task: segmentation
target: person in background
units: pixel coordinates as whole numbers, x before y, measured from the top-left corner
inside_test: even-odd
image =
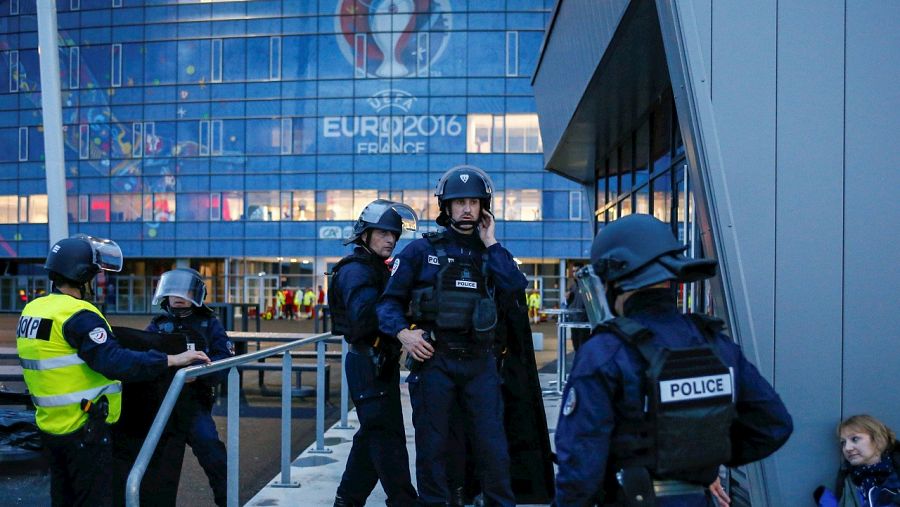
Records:
[[[853,415],[840,423],[836,431],[841,446],[842,460],[833,492],[821,485],[814,493],[814,497],[819,507],[887,507],[900,505],[900,444],[896,441],[896,433],[879,420],[869,415]]]
[[[540,322],[540,318],[541,296],[537,290],[532,290],[528,296],[527,301],[529,313],[529,317],[532,323],[536,324]]]
[[[123,265],[122,251],[114,241],[82,235],[57,241],[51,248],[44,266],[52,283],[52,292],[29,303],[23,310],[17,328],[17,347],[25,380],[36,408],[36,423],[42,434],[44,446],[50,458],[50,475],[51,501],[53,506],[113,506],[113,449],[109,426],[117,422],[121,414],[121,381],[144,381],[161,377],[172,367],[181,367],[196,362],[210,362],[205,353],[199,350],[170,355],[154,350],[139,352],[120,347],[107,320],[95,306],[88,302],[93,296],[91,282],[100,270],[120,272]]]
[[[295,294],[293,290],[289,287],[284,290],[285,294],[284,309],[285,318],[288,320],[294,320],[295,316]]]
[[[303,298],[304,312],[307,320],[312,319],[313,313],[313,308],[315,301],[315,295],[311,287],[307,287],[304,293]]]
[[[153,299],[153,304],[158,304],[165,313],[155,316],[147,327],[146,331],[168,333],[185,333],[194,349],[203,351],[213,362],[234,356],[234,348],[225,330],[210,308],[205,305],[206,285],[198,272],[188,268],[179,268],[163,273]],[[175,411],[176,424],[185,432],[186,440],[208,478],[217,506],[226,505],[227,485],[227,466],[225,445],[220,439],[211,413],[216,397],[216,388],[226,379],[227,369],[220,372],[199,377],[186,386],[179,399]]]

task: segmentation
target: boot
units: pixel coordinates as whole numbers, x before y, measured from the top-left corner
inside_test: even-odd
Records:
[[[450,494],[450,499],[448,505],[451,507],[465,507],[465,492],[463,486],[457,486],[455,487],[451,487]]]
[[[357,504],[350,500],[343,497],[339,494],[337,494],[334,501],[333,507],[362,507],[361,505]]]

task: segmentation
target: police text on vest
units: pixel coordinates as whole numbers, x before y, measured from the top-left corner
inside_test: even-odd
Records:
[[[726,374],[659,381],[661,403],[677,402],[729,395],[731,395],[733,389],[731,376]]]
[[[474,281],[458,280],[454,283],[456,287],[473,289],[477,289],[477,282]]]

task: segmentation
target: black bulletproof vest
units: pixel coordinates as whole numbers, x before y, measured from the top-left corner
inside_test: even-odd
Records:
[[[620,317],[606,324],[607,328],[626,343],[637,348],[646,362],[643,410],[624,414],[625,420],[618,424],[613,436],[611,474],[626,467],[643,467],[648,469],[655,478],[681,480],[708,486],[715,478],[719,465],[731,459],[730,427],[735,416],[734,397],[736,390],[732,373],[716,353],[713,333],[703,332],[708,342],[700,346],[674,349],[662,348],[652,340],[652,332],[635,321]]]
[[[473,340],[473,316],[479,301],[487,296],[486,278],[479,267],[467,259],[455,258],[451,262],[442,244],[444,240],[442,236],[428,239],[435,248],[440,268],[437,277],[433,298],[435,311],[434,326],[438,339],[446,343],[467,343]]]
[[[341,288],[340,268],[350,263],[359,262],[367,265],[371,268],[367,270],[368,278],[361,283],[375,286],[379,288],[379,293],[383,290],[387,282],[388,271],[384,267],[382,260],[382,267],[375,264],[376,260],[373,256],[355,251],[350,255],[345,257],[331,270],[332,279],[328,291],[328,299],[332,325],[332,333],[336,335],[343,335],[349,339],[365,338],[361,337],[349,336],[352,329],[350,323],[347,309],[344,304]]]

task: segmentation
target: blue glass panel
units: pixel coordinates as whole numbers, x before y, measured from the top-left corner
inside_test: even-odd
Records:
[[[34,92],[40,90],[39,59],[36,50],[19,50],[19,90],[26,92]],[[32,103],[39,104],[39,98],[36,100]]]
[[[212,24],[208,22],[198,22],[192,23],[180,22],[178,28],[178,33],[180,38],[191,37],[209,37],[212,33]],[[217,32],[216,35],[220,35]]]
[[[174,6],[149,6],[145,8],[145,19],[147,23],[153,23],[176,22],[178,21],[177,8]]]
[[[168,84],[175,83],[177,76],[177,46],[175,42],[149,42],[144,45],[145,49],[144,60],[145,68],[146,84],[151,85]]]
[[[246,78],[249,80],[269,80],[270,53],[269,49],[270,37],[253,37],[246,39],[246,47],[247,63]]]
[[[317,37],[313,36],[289,36],[283,38],[282,43],[283,60],[282,63],[282,77],[284,80],[295,79],[314,79],[316,76],[316,63]]]
[[[246,188],[251,188],[250,177],[250,173],[265,173],[268,175],[261,179],[257,176],[254,176],[255,179],[252,184],[252,189],[261,189],[270,190],[274,188],[276,184],[273,180],[273,173],[277,173],[280,167],[280,159],[275,156],[257,156],[248,156],[245,166],[245,173],[247,173],[247,179]],[[264,187],[258,187],[261,183]]]
[[[208,256],[212,253],[209,241],[198,241],[193,238],[207,238],[208,234],[199,233],[195,232],[194,234],[187,233],[185,236],[179,235],[180,241],[175,241],[175,255],[178,257],[195,257]],[[206,229],[202,224],[192,224],[202,229]],[[219,256],[218,247],[216,244],[215,254]]]
[[[281,104],[279,100],[268,100],[264,101],[254,101],[249,103],[249,106],[246,111],[246,116],[251,117],[265,117],[270,118],[282,115]],[[249,84],[247,89],[257,87],[258,84]],[[269,93],[267,88],[267,91],[261,93]],[[272,89],[278,89],[276,87]]]
[[[459,77],[466,76],[466,67],[468,48],[468,32],[441,32],[433,33],[432,38],[436,35],[445,36],[445,46],[443,51],[433,57],[431,62],[430,73],[431,77]]]
[[[81,69],[80,84],[81,88],[107,88],[110,84],[110,72],[111,50],[109,45],[101,46],[88,46],[82,47],[80,51],[81,59],[80,71]]]
[[[246,14],[247,2],[216,2],[212,4],[212,10],[211,17],[214,19],[224,19],[243,18]]]
[[[246,90],[246,97],[253,99],[259,98],[270,99],[277,99],[281,97],[280,82],[258,82],[256,83],[248,83]]]
[[[210,42],[207,40],[202,41],[190,40],[182,40],[178,42],[178,80],[182,83],[210,82]]]
[[[228,38],[223,41],[223,81],[243,81],[247,77],[246,66],[246,60],[247,56],[246,45],[246,40],[242,38]],[[269,58],[266,57],[266,63]]]
[[[213,118],[234,117],[240,117],[245,115],[245,101],[217,101],[211,111],[209,116]]]
[[[245,153],[244,120],[223,120],[223,154],[230,155],[241,155]]]
[[[134,41],[141,40],[143,36],[143,29],[140,24],[144,22],[144,9],[139,7],[135,8],[131,8],[125,7],[113,9],[112,17],[113,29],[113,40],[117,42],[126,41]],[[126,26],[130,24],[135,24],[131,26]]]
[[[352,46],[348,46],[347,55],[344,55],[338,45],[338,38],[334,35],[321,35],[317,37],[318,43],[318,77],[324,79],[352,79],[354,76],[353,66],[346,58],[352,58]]]
[[[296,154],[312,154],[316,153],[316,140],[317,134],[316,132],[317,118],[292,118],[292,129],[291,138],[292,146],[290,152]]]
[[[247,33],[251,35],[280,35],[281,31],[281,18],[265,18],[263,19],[251,19],[247,20]],[[257,2],[254,0],[253,5]]]
[[[246,21],[242,19],[233,20],[213,21],[211,24],[211,33],[217,37],[238,36],[245,36],[247,32]],[[236,5],[242,5],[244,4],[235,2]],[[216,4],[216,6],[223,5],[221,4]]]
[[[81,39],[84,44],[109,44],[111,40],[111,36],[112,32],[110,27],[105,26],[109,21],[107,16],[107,20],[101,21],[94,20],[96,23],[92,25],[98,28],[82,28],[81,33]],[[83,23],[82,26],[88,26]],[[93,21],[93,16],[90,17]]]
[[[540,54],[540,48],[543,38],[543,31],[538,32],[519,32],[519,75],[525,76],[529,76],[533,74],[537,60]]]
[[[177,101],[177,87],[173,86],[162,86],[152,85],[152,83],[148,83],[149,85],[144,88],[145,102],[151,103],[158,102],[173,102]],[[146,79],[150,79],[149,75]]]

